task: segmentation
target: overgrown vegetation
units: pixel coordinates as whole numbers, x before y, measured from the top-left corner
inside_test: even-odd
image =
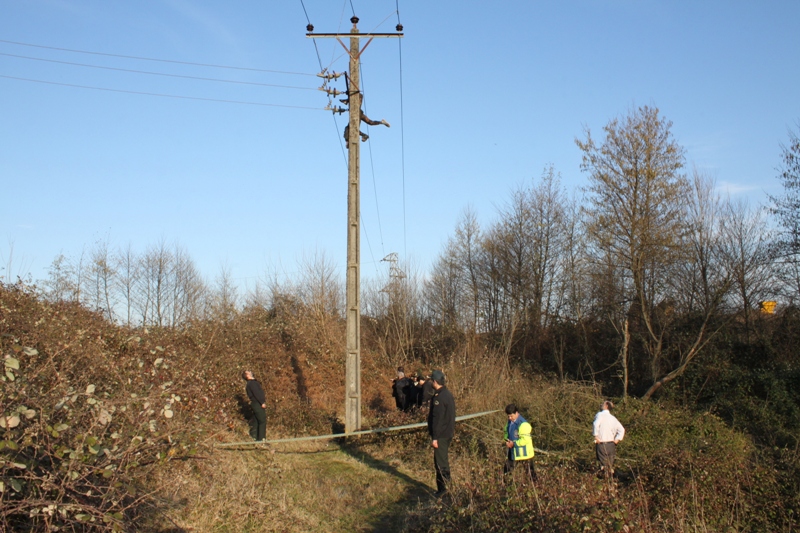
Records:
[[[596,384],[567,383],[527,375],[508,365],[502,353],[483,350],[466,351],[443,363],[462,413],[496,408],[514,400],[535,426],[539,482],[534,486],[503,482],[501,471],[501,414],[460,424],[452,458],[455,483],[451,501],[433,500],[430,451],[423,432],[413,432],[307,445],[276,445],[270,450],[221,451],[210,447],[215,442],[246,440],[246,414],[237,370],[247,365],[260,370],[270,398],[270,437],[328,433],[335,424],[342,385],[330,375],[344,371],[336,356],[307,347],[320,333],[314,319],[298,310],[246,311],[227,324],[198,323],[182,331],[119,327],[76,304],[54,304],[38,299],[33,289],[19,285],[0,289],[0,340],[7,374],[2,397],[3,417],[0,525],[7,530],[70,531],[452,531],[789,531],[798,526],[798,453],[793,435],[793,392],[776,384],[790,375],[772,375],[772,387],[743,389],[739,397],[711,394],[716,403],[698,411],[677,393],[657,404],[628,399],[617,413],[629,431],[621,447],[617,480],[610,484],[596,477],[589,426],[602,394]],[[388,370],[375,368],[365,356],[366,421],[373,427],[407,423],[419,418],[389,410]],[[768,409],[751,412],[762,392],[785,408],[755,423]],[[726,389],[723,378],[704,386]],[[687,375],[683,387],[695,389]],[[754,422],[742,425],[737,416]]]

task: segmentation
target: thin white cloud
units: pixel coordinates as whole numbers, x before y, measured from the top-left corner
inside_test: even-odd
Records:
[[[224,25],[220,23],[217,17],[207,10],[188,0],[169,0],[168,4],[176,11],[185,17],[191,20],[203,28],[216,39],[236,48],[239,42],[234,32]]]
[[[762,192],[763,187],[759,185],[746,185],[725,181],[718,181],[716,188],[717,192],[725,193],[729,195],[735,195],[744,194],[756,191]]]

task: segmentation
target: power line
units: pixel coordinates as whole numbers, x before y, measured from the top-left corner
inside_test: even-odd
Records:
[[[403,96],[402,46],[402,41],[398,39],[399,61],[399,73],[400,81],[399,85],[400,93],[400,105],[401,117],[400,121],[401,141],[401,165],[402,187],[403,209],[403,234],[404,256],[407,257],[406,207],[405,178],[405,162],[404,139],[404,119]],[[403,26],[400,19],[399,0],[396,0],[396,7],[397,21],[396,30],[399,32],[403,30]]]
[[[180,99],[225,103],[260,106],[290,108],[298,109],[319,110],[324,111],[324,108],[275,104],[234,100],[218,99],[156,93],[118,89],[107,88],[49,81],[3,75],[0,75],[1,78],[60,86],[122,93],[162,97]]]
[[[125,55],[83,50],[41,45],[0,39],[0,43],[4,43],[46,49],[103,56],[110,57],[116,57],[130,59],[178,64],[207,67],[259,72],[294,75],[311,76],[315,76],[315,74],[296,72],[272,70],[255,68],[193,62],[174,60]]]
[[[368,145],[370,160],[370,165],[376,209],[378,221],[380,243],[381,245],[381,252],[385,254],[384,242],[382,232],[382,225],[378,199],[374,165],[374,159],[371,147],[371,141]],[[361,72],[361,86],[365,93],[366,91],[363,72],[363,64],[360,64]],[[367,111],[366,102],[363,100],[363,106],[366,112]],[[369,130],[369,126],[367,126],[368,132]]]
[[[333,114],[333,119],[336,131],[336,135],[339,139],[340,147],[342,151],[344,162],[347,167],[347,156],[345,152],[341,137],[339,136],[339,132],[338,123],[335,114]],[[320,69],[320,72],[324,72],[327,70],[322,66],[322,62],[318,46],[317,45],[316,39],[312,39],[315,49]],[[307,21],[307,25],[306,29],[310,32],[313,31],[313,25],[311,22],[303,0],[300,0],[301,5],[306,16]]]
[[[382,226],[378,200],[376,183],[375,179],[374,160],[370,142],[366,145],[368,145],[370,164],[376,208],[378,223],[380,244],[382,253],[385,254],[385,250],[382,232]],[[362,225],[364,228],[364,234],[366,238],[370,256],[375,263],[375,258],[372,250],[368,232],[362,216],[361,214]],[[359,64],[361,75],[360,75],[362,92],[365,92],[365,85],[363,75],[363,64]],[[364,100],[362,100],[362,106],[366,110],[366,104]],[[369,126],[367,126],[368,132],[369,130]],[[378,271],[376,265],[376,273]]]
[[[310,20],[305,6],[303,0],[299,0],[301,1],[301,5],[307,20],[308,24],[310,24]]]
[[[402,48],[401,41],[398,39],[399,49],[400,92],[400,102],[401,118],[400,122],[401,138],[401,164],[402,186],[403,210],[403,228],[404,254],[407,258],[407,245],[406,241],[407,237],[406,226],[406,201],[405,178],[405,163],[404,140],[404,120],[402,70]],[[398,20],[399,18],[399,10],[398,12]],[[398,21],[398,26],[401,26]]]
[[[308,90],[318,90],[318,88],[291,86],[234,80],[228,80],[222,79],[173,74],[122,68],[87,64],[19,55],[0,52],[0,55],[5,56],[30,60],[91,68],[116,71],[177,78],[237,84],[282,88]]]
[[[342,26],[344,19],[345,15],[345,11],[347,3],[347,0],[344,0],[341,11],[339,23],[337,29],[337,33],[342,33]],[[331,66],[335,61],[333,58],[335,54],[335,45],[333,45],[331,56]]]

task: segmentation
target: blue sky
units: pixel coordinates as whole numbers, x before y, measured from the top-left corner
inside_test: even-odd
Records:
[[[688,163],[711,173],[725,191],[761,202],[776,189],[780,146],[800,118],[800,3],[796,1],[605,1],[515,2],[364,0],[303,0],[281,2],[176,0],[125,2],[53,0],[0,0],[0,258],[6,267],[13,249],[12,275],[29,273],[40,280],[57,254],[76,256],[99,240],[140,251],[161,241],[182,245],[210,281],[224,265],[244,288],[273,267],[290,276],[301,259],[322,252],[344,273],[346,242],[346,161],[340,138],[345,119],[322,110],[328,99],[318,90],[319,61],[336,72],[347,69],[347,58],[335,40],[305,38],[306,11],[317,32],[348,31],[354,9],[362,31],[392,32],[399,19],[404,26],[404,40],[376,39],[362,55],[365,110],[372,119],[388,119],[392,128],[370,127],[370,142],[362,144],[362,272],[365,277],[385,274],[384,255],[396,251],[402,261],[426,272],[467,205],[488,225],[514,188],[537,178],[552,163],[570,192],[586,184],[575,139],[588,127],[598,136],[608,120],[640,105],[657,106],[672,123],[674,136],[687,150]],[[256,70],[203,67],[183,63],[215,64]],[[226,83],[176,77],[202,77],[249,83]],[[116,56],[162,59],[185,63],[138,60]],[[111,69],[158,72],[171,77]],[[175,98],[116,91],[182,96]]]

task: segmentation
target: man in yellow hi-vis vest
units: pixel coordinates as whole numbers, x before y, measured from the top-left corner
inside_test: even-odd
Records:
[[[506,462],[504,468],[504,474],[508,474],[513,471],[517,464],[524,468],[527,474],[528,479],[533,483],[536,479],[536,475],[533,462],[534,452],[532,436],[532,427],[520,414],[515,404],[506,405],[505,411],[507,415],[508,419],[504,434],[505,444],[508,449]]]

